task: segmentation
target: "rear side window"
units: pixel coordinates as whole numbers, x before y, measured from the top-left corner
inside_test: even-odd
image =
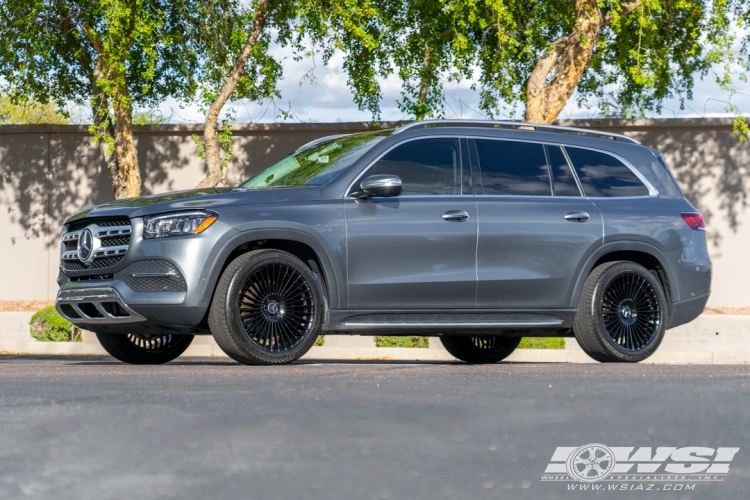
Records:
[[[373,165],[364,177],[383,174],[396,175],[401,179],[403,188],[402,195],[444,195],[461,194],[461,186],[462,182],[459,143],[457,138],[440,138],[410,141],[393,149]]]
[[[569,164],[563,153],[561,148],[557,146],[547,146],[553,180],[554,196],[571,196],[580,197],[581,194]]]
[[[475,140],[482,180],[483,195],[507,195],[550,196],[551,192],[549,172],[543,145],[539,144],[500,140]]]
[[[610,155],[585,149],[572,147],[565,148],[578,175],[584,195],[590,197],[612,197],[645,196],[649,195],[648,189],[632,171],[618,159]]]

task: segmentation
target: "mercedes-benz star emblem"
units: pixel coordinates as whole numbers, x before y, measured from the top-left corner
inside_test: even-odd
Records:
[[[79,260],[83,262],[88,262],[92,256],[93,252],[93,245],[94,241],[92,232],[87,228],[81,234],[79,238],[77,247],[78,255]]]

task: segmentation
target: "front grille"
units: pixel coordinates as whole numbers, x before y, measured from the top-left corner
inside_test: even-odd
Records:
[[[72,282],[84,282],[91,281],[110,280],[114,279],[114,274],[98,274],[100,275],[81,276],[75,277],[71,277],[69,280]]]
[[[113,266],[123,258],[123,256],[113,256],[115,257],[110,257],[99,259],[94,260],[91,266],[92,269],[99,269]]]
[[[121,261],[129,249],[132,227],[129,217],[99,217],[97,218],[87,218],[68,224],[67,229],[62,235],[61,250],[61,261],[64,269],[72,271],[80,271],[109,268]],[[79,245],[82,252],[87,248],[86,241],[78,242],[82,238],[88,239],[90,235],[90,251],[93,252],[93,257],[89,257],[85,264],[81,259],[79,253]]]
[[[121,236],[107,237],[101,239],[101,247],[122,246],[129,245],[130,241],[130,235],[125,236]]]
[[[72,232],[84,229],[85,228],[90,225],[95,224],[100,227],[129,226],[131,225],[130,218],[123,216],[118,217],[95,217],[82,219],[68,224],[68,228],[67,232]]]
[[[176,267],[170,262],[163,260],[145,260],[135,262],[123,269],[115,273],[115,278],[121,281],[134,291],[143,292],[187,292],[187,285],[184,278]]]

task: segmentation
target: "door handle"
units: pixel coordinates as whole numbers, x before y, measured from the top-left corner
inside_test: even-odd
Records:
[[[586,222],[590,217],[588,213],[581,211],[573,211],[575,212],[570,212],[565,215],[564,218],[569,221],[576,222]]]
[[[449,221],[461,222],[469,219],[469,215],[466,211],[458,210],[451,210],[444,213],[442,217],[444,220]]]

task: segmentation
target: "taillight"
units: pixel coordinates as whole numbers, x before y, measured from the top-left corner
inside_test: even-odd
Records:
[[[681,215],[684,221],[694,230],[701,231],[705,231],[706,228],[705,221],[701,214],[697,213],[682,213]]]

